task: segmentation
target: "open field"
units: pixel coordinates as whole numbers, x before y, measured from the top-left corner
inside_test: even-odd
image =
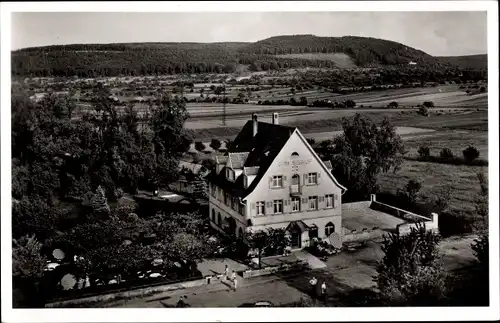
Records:
[[[379,183],[383,191],[388,191],[395,192],[399,188],[403,188],[411,178],[420,181],[422,184],[420,195],[423,202],[429,201],[432,198],[445,187],[449,186],[451,190],[450,210],[458,213],[462,212],[471,216],[475,214],[474,203],[474,199],[480,191],[479,183],[476,174],[482,170],[488,176],[488,167],[470,166],[452,165],[405,160],[401,170],[396,173],[389,172],[381,174],[379,178]]]
[[[292,112],[280,112],[279,123],[299,128],[302,133],[307,134],[341,130],[343,117],[352,117],[358,112],[378,123],[387,117],[395,126],[401,126],[441,130],[487,130],[488,122],[487,110],[483,109],[451,108],[436,108],[430,109],[431,117],[420,116],[415,109],[346,109],[338,110],[326,109],[307,112],[296,111]],[[239,116],[226,117],[226,126],[222,125],[221,118],[189,119],[186,123],[186,127],[194,130],[197,138],[210,138],[217,137],[224,138],[235,136],[246,122],[251,118],[251,114],[244,114]],[[265,114],[259,113],[259,120],[270,122],[271,118],[271,112]]]
[[[446,131],[437,131],[433,133],[406,139],[405,146],[408,151],[407,155],[414,156],[418,156],[418,150],[420,146],[427,145],[431,151],[431,155],[439,155],[439,152],[444,148],[449,148],[455,156],[462,156],[462,151],[470,145],[471,145],[478,149],[480,153],[480,158],[488,160],[488,132],[478,132],[480,131],[471,132],[466,130],[462,131],[458,130],[450,130]]]

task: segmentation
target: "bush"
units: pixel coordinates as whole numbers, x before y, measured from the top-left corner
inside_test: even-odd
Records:
[[[346,100],[344,103],[347,108],[354,108],[356,104],[355,101],[351,100]]]
[[[415,205],[417,200],[418,195],[421,188],[421,183],[415,180],[412,179],[408,181],[409,182],[405,185],[404,189],[399,191],[398,194],[399,195],[405,198],[409,206],[410,205]]]
[[[221,142],[217,139],[216,140],[215,138],[211,140],[210,146],[214,151],[218,151],[219,150],[221,146]]]
[[[200,152],[203,152],[206,148],[206,147],[201,141],[197,141],[196,143],[195,141],[195,149]]]
[[[440,153],[440,157],[443,159],[453,159],[454,157],[453,153],[452,152],[449,148],[443,148]]]
[[[398,108],[399,105],[398,104],[396,101],[393,101],[389,103],[388,106],[390,108]]]
[[[480,156],[480,152],[474,147],[472,146],[470,146],[464,150],[463,151],[463,155],[464,159],[468,162],[471,162],[476,159]]]
[[[423,116],[427,116],[429,115],[428,110],[425,106],[420,106],[418,112],[419,114]]]
[[[420,157],[424,159],[428,159],[430,155],[430,148],[427,146],[422,146],[418,149],[418,153]]]
[[[426,101],[424,102],[423,103],[423,107],[430,108],[434,107],[435,106],[433,101]]]

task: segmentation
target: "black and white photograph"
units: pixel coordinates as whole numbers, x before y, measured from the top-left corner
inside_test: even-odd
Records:
[[[374,310],[386,309],[378,319],[499,319],[498,98],[498,6],[494,1],[364,2],[216,2],[41,3],[2,3],[2,179],[2,313],[2,322],[109,321],[245,321],[294,320],[325,321],[374,320]]]

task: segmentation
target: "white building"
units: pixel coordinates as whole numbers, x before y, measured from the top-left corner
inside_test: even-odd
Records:
[[[209,209],[212,228],[230,233],[239,238],[247,231],[260,230],[266,228],[286,228],[291,237],[293,249],[306,247],[312,237],[327,238],[333,233],[341,234],[341,198],[346,189],[338,183],[331,173],[331,161],[321,161],[317,155],[297,128],[279,125],[278,114],[274,112],[271,123],[259,122],[255,113],[245,125],[232,144],[225,155],[216,159],[216,168],[206,178],[209,185]]]

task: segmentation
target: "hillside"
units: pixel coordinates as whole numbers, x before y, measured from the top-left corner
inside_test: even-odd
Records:
[[[440,61],[459,66],[460,68],[469,69],[487,69],[488,63],[487,58],[487,54],[482,54],[478,55],[457,56],[443,57],[437,57]]]
[[[274,70],[282,68],[311,67],[342,68],[384,66],[407,66],[410,61],[416,62],[419,67],[438,67],[449,66],[453,60],[438,59],[416,49],[394,42],[380,39],[348,36],[344,37],[319,37],[311,35],[273,37],[253,43],[146,43],[108,44],[86,44],[64,45],[28,48],[12,52],[12,74],[19,76],[77,76],[81,77],[197,73],[231,73],[244,64],[252,71],[267,70]]]

